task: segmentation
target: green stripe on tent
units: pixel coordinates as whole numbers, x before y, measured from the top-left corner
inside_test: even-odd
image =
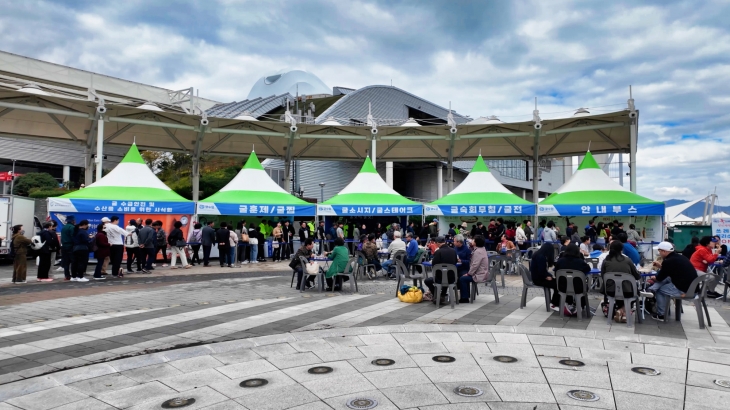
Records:
[[[322,204],[331,205],[406,205],[411,206],[420,204],[399,195],[389,194],[375,194],[353,193],[351,194],[339,194],[325,202]]]
[[[627,191],[578,191],[576,192],[566,192],[557,194],[553,194],[541,202],[540,205],[586,205],[599,204],[614,205],[624,204],[628,205],[635,204],[663,204],[662,202],[654,201],[649,199]]]
[[[124,157],[120,163],[137,163],[146,164],[139,151],[135,143],[133,143]]]
[[[591,151],[588,151],[585,156],[583,160],[579,166],[577,170],[578,171],[585,169],[601,169],[594,158],[590,152]]]
[[[156,188],[136,187],[127,187],[102,186],[98,187],[90,187],[78,190],[61,196],[61,198],[102,200],[149,201],[186,202],[191,202],[171,190],[165,190]]]
[[[361,168],[360,173],[376,173],[377,175],[377,172],[371,161],[369,157],[366,157],[366,158]]]
[[[490,170],[489,169],[480,153],[471,171],[472,172],[490,172]]]
[[[257,155],[252,150],[251,155],[250,155],[242,169],[251,169],[264,170],[264,169],[261,164],[257,157]]]
[[[240,203],[247,204],[284,205],[309,205],[309,203],[284,192],[254,191],[247,191],[234,190],[230,191],[220,191],[213,195],[199,202],[214,203]]]
[[[535,205],[513,194],[503,193],[486,193],[473,193],[451,194],[430,203],[434,205]]]

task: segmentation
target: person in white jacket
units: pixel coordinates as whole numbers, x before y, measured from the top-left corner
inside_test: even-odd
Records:
[[[517,225],[515,236],[515,240],[520,250],[526,250],[528,246],[526,242],[527,241],[529,240],[526,235],[525,231],[522,224],[518,224],[520,225]]]
[[[136,259],[137,267],[136,273],[145,272],[143,264],[145,258],[144,257],[141,252],[142,248],[139,247],[138,234],[138,228],[135,220],[130,220],[128,225],[125,230],[126,234],[124,241],[127,257],[127,272],[128,274],[132,273],[132,264]]]

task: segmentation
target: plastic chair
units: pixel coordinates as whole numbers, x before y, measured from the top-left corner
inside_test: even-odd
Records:
[[[434,280],[435,289],[435,293],[433,297],[436,298],[436,307],[439,308],[440,304],[440,297],[443,286],[447,288],[447,295],[449,295],[449,291],[451,291],[450,299],[451,309],[455,308],[457,297],[457,269],[455,265],[449,264],[439,264],[431,266],[435,280],[437,273],[441,272],[441,282],[437,284]],[[454,283],[448,283],[448,273],[453,273]]]
[[[406,256],[406,252],[403,250],[399,250],[394,253],[393,258],[395,260],[399,260],[405,264]]]
[[[636,304],[638,310],[639,306],[639,295],[635,277],[628,273],[608,272],[604,274],[604,282],[606,286],[612,281],[614,284],[614,297],[610,296],[606,292],[606,296],[609,302],[608,312],[609,312],[607,324],[612,325],[613,313],[616,300],[623,300],[627,318],[627,327],[633,327],[633,316],[631,310],[631,303],[633,300]],[[623,292],[623,283],[627,283],[629,283],[633,297],[626,297]],[[642,323],[641,315],[637,313],[639,323]]]
[[[356,278],[358,270],[358,258],[354,257],[349,258],[349,259],[344,272],[339,272],[332,278],[333,280],[332,292],[334,292],[337,276],[344,276],[350,278],[350,290],[353,294],[359,291],[357,285],[357,278]]]
[[[528,268],[523,265],[519,265],[518,269],[522,277],[523,283],[522,296],[520,306],[521,309],[525,307],[527,302],[527,297],[528,289],[533,288],[539,288],[543,289],[545,298],[546,309],[547,313],[551,311],[550,306],[550,289],[548,288],[536,285],[532,281],[531,274]]]
[[[412,280],[414,286],[418,286],[423,288],[423,280],[425,279],[424,275],[420,274],[414,274],[407,268],[403,262],[399,260],[395,260],[395,270],[397,278],[396,296],[400,289],[403,284],[405,284],[406,280]]]
[[[720,277],[712,274],[705,274],[697,277],[690,285],[684,297],[678,296],[672,296],[668,298],[665,308],[665,317],[664,321],[667,322],[669,315],[671,302],[675,301],[675,321],[681,321],[682,305],[682,300],[690,301],[694,304],[697,312],[699,325],[699,329],[705,329],[704,316],[707,317],[707,326],[712,327],[705,299],[707,290],[714,288]],[[704,307],[704,315],[703,314]]]
[[[488,291],[491,286],[495,299],[495,303],[499,305],[499,297],[496,280],[497,268],[493,267],[490,267],[488,280],[484,283]],[[473,303],[478,292],[478,282],[472,281],[470,289],[470,303]]]
[[[567,295],[573,296],[579,313],[578,317],[581,322],[583,319],[582,314],[585,309],[586,317],[590,317],[590,303],[587,296],[588,287],[587,284],[586,276],[583,272],[575,270],[561,269],[556,272],[556,280],[559,285],[561,277],[566,279],[566,288],[564,292],[558,291],[560,295],[560,317],[564,317],[564,308]],[[583,286],[583,293],[576,293],[573,281],[574,278],[578,278],[582,280]],[[582,306],[582,299],[584,296],[586,300],[586,306]]]
[[[307,273],[304,267],[308,265],[309,261],[303,256],[299,256],[300,261],[303,271],[302,280],[300,284],[300,293],[305,292],[305,283],[309,275],[310,276],[316,276],[317,290],[321,293],[324,286],[324,275],[323,271],[319,270],[316,274]],[[294,271],[295,276],[297,271]]]
[[[359,251],[355,251],[355,257],[362,261],[359,265],[362,275],[367,277],[371,280],[375,279],[375,275],[376,271],[375,265],[367,262],[369,260],[365,256],[363,252]],[[372,276],[367,274],[369,268],[372,268],[373,274]]]
[[[411,274],[415,274],[424,275],[424,278],[427,277],[427,271],[422,264],[425,260],[427,253],[428,252],[419,250],[420,253],[415,261],[408,267],[411,272]]]

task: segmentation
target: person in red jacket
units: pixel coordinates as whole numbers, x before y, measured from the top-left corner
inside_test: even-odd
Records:
[[[690,261],[696,270],[703,273],[707,272],[707,267],[712,264],[717,260],[718,256],[713,250],[714,248],[713,238],[709,236],[705,236],[700,239],[699,245],[696,248],[695,252],[691,255]]]
[[[104,259],[110,256],[111,246],[108,240],[107,235],[105,231],[105,223],[100,223],[97,228],[97,232],[95,238],[97,248],[94,252],[94,256],[97,260],[97,264],[94,273],[94,280],[103,280],[106,278],[101,274]]]

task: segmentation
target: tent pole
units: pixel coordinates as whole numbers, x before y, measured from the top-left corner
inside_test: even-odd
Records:
[[[199,188],[200,174],[200,161],[202,140],[209,124],[207,117],[204,112],[200,124],[200,128],[195,143],[192,158],[192,174],[191,178],[192,188],[192,200],[197,203],[199,200],[200,192]],[[197,210],[197,204],[195,204],[196,208]]]
[[[535,210],[535,216],[533,224],[536,230],[539,223],[538,216],[537,205],[539,201],[539,139],[540,131],[536,129],[534,135],[533,152],[533,156],[532,189],[533,201],[536,205]]]
[[[455,135],[456,134],[452,133],[449,143],[449,147],[447,169],[447,180],[448,182],[447,187],[448,191],[447,194],[453,191],[454,176],[453,171],[453,161],[454,155],[453,155]]]
[[[96,165],[96,177],[95,181],[99,181],[102,177],[103,165],[103,155],[104,133],[104,120],[103,115],[99,114],[97,125],[97,132],[96,155],[95,161]]]

